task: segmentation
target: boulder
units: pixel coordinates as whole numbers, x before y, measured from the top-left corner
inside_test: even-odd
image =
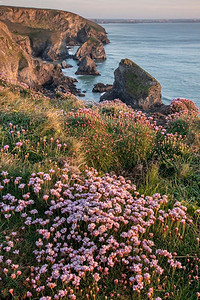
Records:
[[[74,67],[71,65],[66,63],[68,62],[64,61],[66,60],[62,61],[61,66],[63,69]]]
[[[94,85],[92,92],[99,93],[103,93],[109,91],[111,88],[112,90],[113,85],[106,84],[106,85],[102,83],[98,83]]]
[[[87,41],[80,46],[76,53],[74,58],[78,60],[86,56],[90,56],[93,59],[105,60],[106,58],[106,54],[102,42],[94,37],[90,37]]]
[[[128,59],[122,59],[120,63],[118,68],[114,72],[115,79],[114,81],[113,88],[111,89],[102,96],[101,95],[100,101],[106,100],[110,100],[119,99],[128,105],[134,108],[148,109],[157,103],[162,103],[161,96],[161,86],[157,80],[144,70],[132,61]]]
[[[98,71],[97,70],[95,62],[88,56],[86,56],[81,59],[79,63],[79,67],[76,73],[74,74],[79,75],[100,75]]]

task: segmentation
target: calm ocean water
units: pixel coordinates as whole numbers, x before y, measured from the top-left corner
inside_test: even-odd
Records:
[[[71,59],[66,61],[73,65],[73,68],[64,70],[65,75],[71,76],[77,78],[79,82],[76,86],[86,93],[85,99],[99,101],[100,95],[91,92],[94,84],[100,82],[112,84],[114,77],[114,72],[122,58],[128,58],[132,60],[147,71],[159,81],[162,87],[162,91],[163,103],[168,104],[174,97],[184,97],[193,100],[200,109],[200,23],[180,23],[176,24],[172,23],[165,23],[163,24],[103,24],[111,43],[105,46],[105,50],[108,58],[105,62],[97,63],[101,76],[79,76],[73,75],[77,69],[77,63]]]

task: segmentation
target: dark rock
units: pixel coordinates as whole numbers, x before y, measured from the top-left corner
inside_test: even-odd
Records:
[[[123,59],[120,63],[118,68],[114,71],[115,79],[112,89],[107,92],[102,96],[101,95],[100,101],[106,100],[110,100],[119,99],[128,105],[134,108],[138,108],[147,109],[156,103],[162,103],[161,96],[161,86],[158,81],[136,64],[128,59]]]
[[[103,93],[108,91],[114,86],[112,85],[106,84],[106,85],[102,83],[98,83],[94,85],[92,92],[99,93]]]
[[[83,58],[82,58],[79,63],[79,67],[76,73],[74,74],[81,75],[100,75],[98,71],[97,70],[95,62],[88,56],[87,56]]]
[[[65,60],[63,62],[62,60],[61,66],[63,69],[70,68],[74,67],[70,64],[67,64]]]
[[[153,113],[159,113],[166,116],[170,114],[170,105],[166,105],[162,103],[156,103],[150,107],[148,111],[148,112]]]
[[[94,37],[90,37],[85,43],[80,46],[76,53],[74,58],[78,60],[86,56],[89,56],[93,59],[97,59],[104,60],[106,59],[106,54],[103,45],[103,43]]]
[[[64,76],[60,65],[59,64],[55,65],[54,65],[50,63],[45,63],[45,64],[40,60],[36,59],[38,60],[35,60],[35,66],[38,73],[37,77],[39,82],[40,82],[40,85],[35,85],[36,88],[40,88],[51,91],[53,94],[54,90],[56,92],[60,92],[64,93],[69,92],[78,95],[79,93],[75,85],[76,79],[70,77]]]
[[[155,103],[155,104],[151,106],[148,110],[145,111],[146,115],[149,116],[153,117],[154,120],[156,120],[158,126],[159,125],[165,127],[167,123],[166,115],[167,117],[170,113],[170,105],[166,105],[161,103]]]

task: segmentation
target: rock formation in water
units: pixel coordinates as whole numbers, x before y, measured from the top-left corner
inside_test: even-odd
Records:
[[[95,62],[88,56],[86,56],[82,58],[79,62],[79,67],[76,73],[74,74],[81,75],[100,75],[98,71],[97,70]]]
[[[77,51],[74,58],[79,60],[86,56],[90,56],[93,59],[105,60],[106,58],[106,54],[104,49],[103,44],[101,41],[94,37],[90,37],[85,43],[83,43]]]
[[[68,47],[71,45],[84,44],[90,37],[99,40],[102,45],[109,42],[104,29],[100,26],[75,14],[63,11],[42,9],[21,8],[0,6],[0,72],[12,79],[24,82],[32,87],[44,87],[64,90],[77,94],[73,79],[63,76],[60,65],[54,65],[43,61],[51,61],[59,59],[65,59],[68,55]]]
[[[110,100],[119,99],[126,103],[134,108],[138,108],[147,109],[156,104],[162,103],[161,96],[161,86],[158,81],[136,64],[128,59],[122,59],[120,63],[118,68],[114,71],[115,78],[113,88],[104,94],[100,99],[100,101],[106,100]]]
[[[103,93],[108,91],[113,88],[113,85],[106,84],[106,85],[102,83],[97,83],[96,85],[95,83],[92,91],[96,93]]]
[[[67,63],[64,59],[61,64],[61,67],[64,69],[68,68],[72,68],[73,66],[71,64],[67,64]]]

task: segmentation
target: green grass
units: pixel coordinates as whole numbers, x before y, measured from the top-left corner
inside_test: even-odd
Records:
[[[0,150],[0,171],[8,171],[11,181],[5,188],[1,197],[7,193],[14,195],[17,199],[21,199],[24,193],[30,192],[30,198],[36,202],[30,208],[38,210],[37,218],[45,218],[45,212],[56,198],[52,197],[46,202],[41,198],[53,188],[53,184],[62,179],[61,170],[66,164],[70,170],[68,181],[69,186],[81,184],[84,179],[83,171],[85,165],[96,168],[101,176],[107,172],[113,172],[118,175],[122,175],[137,185],[137,191],[145,196],[157,193],[168,195],[169,203],[163,206],[165,210],[172,209],[175,202],[179,201],[187,207],[188,213],[194,221],[192,225],[184,227],[178,222],[167,219],[163,225],[157,221],[140,237],[148,239],[148,234],[153,232],[156,249],[167,249],[172,253],[177,252],[177,259],[187,268],[174,271],[168,267],[166,258],[161,257],[160,261],[165,273],[160,277],[154,276],[151,283],[154,288],[154,294],[151,299],[158,297],[163,299],[190,300],[196,299],[199,291],[199,277],[198,270],[200,259],[200,252],[198,243],[200,220],[196,212],[200,206],[200,152],[199,117],[195,115],[183,115],[169,123],[164,131],[156,128],[152,121],[118,101],[92,106],[82,102],[72,95],[65,96],[59,93],[55,99],[50,99],[23,86],[18,86],[0,78]],[[2,216],[0,220],[0,226],[1,230],[0,243],[5,244],[5,237],[11,238],[11,233],[16,231],[18,240],[16,245],[22,254],[17,258],[13,255],[2,250],[2,255],[20,265],[20,269],[24,272],[16,281],[2,273],[7,264],[0,263],[0,277],[4,278],[0,283],[1,299],[9,299],[10,289],[14,290],[13,299],[25,299],[26,291],[32,291],[34,295],[32,299],[39,299],[40,295],[34,292],[27,278],[31,276],[29,266],[37,265],[32,253],[39,236],[33,226],[28,229],[23,230],[24,220],[21,215],[13,213],[11,218],[7,220]],[[147,299],[147,287],[139,294],[133,293],[131,286],[123,281],[117,285],[113,283],[117,276],[123,273],[129,275],[126,266],[122,264],[114,267],[107,277],[103,275],[99,285],[95,284],[91,275],[87,275],[81,283],[81,288],[76,291],[77,299],[119,299],[123,300],[136,299],[140,300]],[[16,177],[23,177],[22,182],[28,184],[31,173],[47,172],[51,169],[56,170],[52,177],[52,183],[46,182],[36,196],[28,185],[25,190],[18,190],[13,182]],[[80,230],[87,230],[83,222],[80,225]],[[115,232],[111,230],[112,234],[122,242]],[[79,243],[72,245],[79,250]],[[59,208],[54,216],[60,216]],[[39,284],[46,284],[43,278]],[[180,236],[175,231],[179,228]],[[0,186],[4,178],[2,174]],[[122,231],[127,229],[124,224]],[[63,287],[59,284],[58,289]],[[22,143],[21,147],[16,145]]]
[[[147,95],[148,93],[148,91],[151,86],[149,85],[147,85],[141,84],[141,82],[137,75],[127,73],[125,79],[126,77],[126,82],[127,90],[129,94],[140,95]]]

